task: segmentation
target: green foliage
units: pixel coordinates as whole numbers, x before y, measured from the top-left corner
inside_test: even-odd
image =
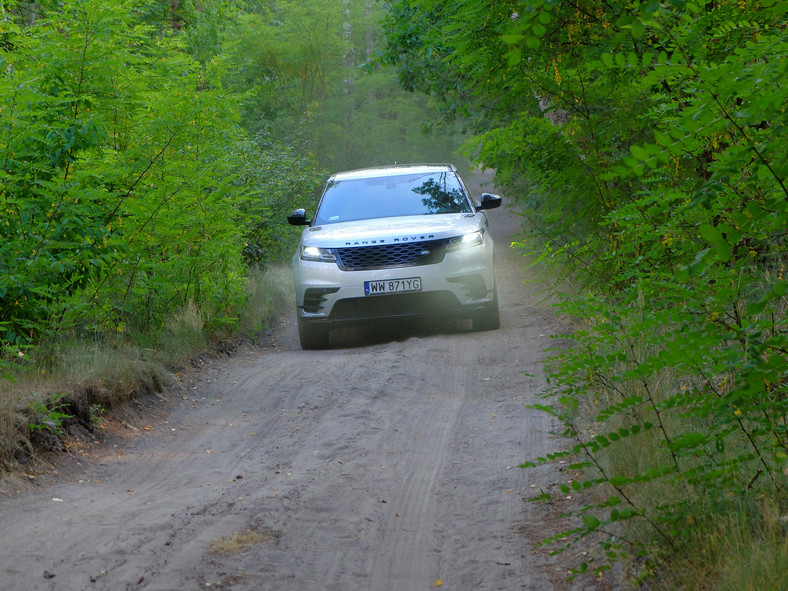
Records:
[[[438,136],[425,141],[419,132],[427,105],[424,98],[404,95],[386,74],[360,70],[375,48],[380,9],[362,1],[306,3],[292,0],[240,3],[229,0],[165,3],[155,0],[72,0],[67,2],[9,3],[0,14],[2,50],[0,54],[0,346],[4,358],[62,335],[100,333],[145,340],[143,333],[159,331],[178,311],[196,305],[206,334],[227,334],[245,308],[248,265],[263,266],[287,256],[298,234],[285,223],[285,212],[312,203],[326,175],[318,165],[346,168],[391,161],[448,159],[450,141]]]
[[[249,163],[263,161],[280,175],[265,180],[300,191],[315,180],[314,166],[289,149],[251,148],[240,127],[239,94],[226,88],[228,60],[223,57],[228,37],[241,18],[236,7],[226,2],[180,3],[178,14],[160,14],[161,3],[143,0],[106,3],[90,0],[77,0],[58,6],[44,6],[34,19],[22,19],[22,8],[6,13],[0,85],[3,106],[0,110],[0,201],[3,211],[0,234],[0,344],[21,346],[42,341],[69,330],[135,334],[157,328],[176,310],[192,302],[201,307],[208,333],[232,326],[245,297],[244,243],[253,238],[258,245],[254,259],[281,256],[280,235],[286,198],[284,187],[262,198],[268,221],[275,215],[281,219],[279,225],[260,223],[259,216],[249,216],[261,194],[243,183],[266,184],[249,177]]]
[[[90,420],[90,425],[94,432],[100,432],[103,426],[103,422],[102,415],[106,414],[106,409],[103,405],[99,404],[90,404],[88,408],[88,413]]]
[[[298,0],[277,0],[243,15],[232,39],[228,42],[227,59],[231,66],[228,83],[244,92],[244,118],[252,136],[264,132],[279,142],[306,141],[307,136],[302,128],[319,110],[333,88],[340,86],[351,73],[344,61],[346,46],[343,36],[343,22],[345,18],[343,3],[330,0],[314,0],[308,3]]]
[[[372,66],[379,45],[381,9],[378,3],[359,0],[340,2],[333,0],[311,1],[278,0],[252,9],[234,25],[234,35],[227,45],[227,84],[243,94],[242,121],[252,138],[265,138],[266,143],[284,145],[299,152],[311,151],[321,169],[332,171],[398,162],[453,160],[460,143],[455,129],[442,126],[429,136],[423,132],[431,118],[427,98],[404,91],[397,86],[393,72]]]
[[[427,97],[406,92],[398,87],[394,74],[390,69],[374,69],[367,74],[358,73],[349,99],[328,101],[321,113],[321,119],[312,121],[309,128],[316,143],[315,147],[322,165],[330,170],[334,170],[410,162],[456,162],[461,145],[461,137],[455,125],[442,125],[440,121],[431,122]]]
[[[63,423],[72,417],[67,411],[69,405],[64,401],[65,393],[51,395],[48,400],[44,402],[38,401],[31,402],[30,409],[33,415],[29,426],[30,431],[43,430],[47,430],[54,434],[59,435],[63,433]]]
[[[86,301],[83,295],[97,280],[102,286],[125,255],[140,259],[141,253],[129,245],[158,211],[151,178],[158,171],[163,178],[165,195],[173,190],[165,171],[157,170],[184,125],[182,120],[136,119],[137,110],[159,111],[156,94],[165,95],[165,70],[147,69],[146,51],[156,51],[159,57],[177,48],[155,43],[151,32],[139,27],[118,27],[128,20],[131,2],[99,7],[78,1],[46,16],[20,35],[13,52],[7,56],[2,95],[9,99],[2,114],[3,203],[6,216],[2,228],[3,249],[0,320],[6,328],[4,341],[13,343],[52,333],[51,320],[68,322],[66,317],[81,306],[97,304],[98,291]],[[185,113],[177,108],[168,115],[183,118]]]
[[[235,183],[239,189],[238,208],[243,231],[244,243],[243,253],[248,263],[260,265],[283,260],[291,255],[302,229],[282,224],[283,213],[299,207],[316,206],[318,194],[326,175],[319,171],[313,156],[298,153],[295,149],[261,137],[257,141],[239,144],[233,156],[236,163]]]
[[[745,499],[734,511],[768,498],[785,511],[788,449],[788,285],[785,278],[788,218],[785,83],[788,44],[784,3],[723,1],[700,5],[692,2],[576,3],[543,0],[489,5],[463,1],[449,7],[427,0],[402,0],[390,3],[386,59],[397,66],[405,86],[429,92],[448,120],[478,107],[490,109],[469,121],[477,133],[468,150],[480,164],[497,170],[497,182],[522,204],[530,228],[523,244],[578,294],[563,294],[561,309],[578,320],[570,349],[559,349],[549,367],[548,404],[537,406],[556,416],[574,442],[566,451],[533,461],[570,460],[576,473],[571,490],[600,488],[601,499],[578,511],[578,526],[552,540],[603,539],[600,556],[577,572],[601,572],[623,554],[645,554],[653,560],[687,546],[694,525],[735,507],[731,499]],[[477,35],[455,35],[462,25]]]

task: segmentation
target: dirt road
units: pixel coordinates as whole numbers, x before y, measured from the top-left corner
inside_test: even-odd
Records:
[[[533,545],[552,527],[541,506],[524,500],[556,476],[553,466],[525,472],[515,465],[555,448],[546,415],[525,408],[544,384],[540,362],[557,324],[547,306],[540,305],[536,286],[523,285],[522,260],[508,245],[516,224],[504,208],[491,213],[496,243],[502,326],[499,331],[476,333],[460,329],[444,334],[350,334],[326,352],[300,351],[292,320],[272,348],[246,348],[231,358],[210,363],[200,376],[151,412],[166,413],[156,422],[148,414],[126,427],[116,423],[109,444],[94,450],[72,451],[72,462],[55,477],[21,495],[0,497],[0,590],[170,590],[213,589],[297,591],[337,590],[408,591],[435,589],[467,590],[564,589],[564,570]]]

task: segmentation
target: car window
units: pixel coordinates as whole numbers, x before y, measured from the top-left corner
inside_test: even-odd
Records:
[[[449,172],[431,172],[433,173],[404,175],[358,179],[334,180],[329,182],[325,190],[315,217],[315,223],[319,225],[374,218],[419,215],[458,213],[468,213],[473,211],[465,192],[456,174]]]

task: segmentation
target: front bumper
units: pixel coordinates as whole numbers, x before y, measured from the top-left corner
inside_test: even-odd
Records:
[[[491,305],[495,296],[495,281],[491,240],[483,246],[462,251],[448,253],[440,263],[424,265],[360,271],[341,271],[336,264],[304,261],[295,256],[293,260],[298,315],[301,321],[332,324],[363,322],[374,319],[413,317],[466,317]],[[421,291],[415,292],[367,296],[364,292],[364,282],[406,278],[419,277],[421,281]]]

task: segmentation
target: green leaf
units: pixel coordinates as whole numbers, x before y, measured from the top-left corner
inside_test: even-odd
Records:
[[[721,232],[714,226],[710,224],[702,224],[699,228],[700,235],[710,243],[714,245],[724,242],[724,239]]]
[[[634,157],[641,161],[644,161],[650,158],[649,153],[642,147],[635,145],[630,146],[630,151]]]
[[[510,67],[514,67],[518,65],[522,60],[522,51],[518,48],[512,48],[505,56],[507,60],[507,65]]]
[[[684,433],[675,438],[668,446],[669,449],[674,452],[686,449],[692,449],[704,445],[708,442],[708,435],[698,432],[693,432],[689,433]]]
[[[657,130],[654,133],[656,142],[660,145],[666,147],[672,145],[673,141],[669,135]]]
[[[501,35],[501,40],[505,43],[511,45],[516,45],[520,43],[525,37],[525,35],[521,33],[512,33],[508,34]]]
[[[591,531],[598,528],[601,524],[599,519],[593,515],[589,514],[585,514],[582,516],[582,520],[587,530]]]

